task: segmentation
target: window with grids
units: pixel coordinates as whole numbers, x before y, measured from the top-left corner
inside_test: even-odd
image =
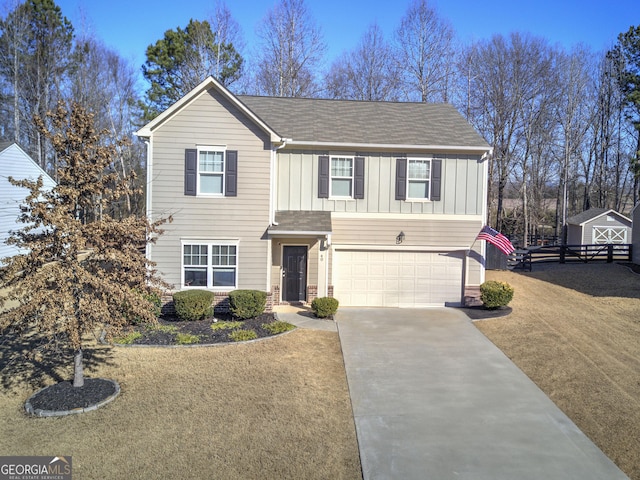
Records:
[[[353,158],[347,157],[331,157],[331,197],[353,197]]]
[[[183,286],[190,287],[216,288],[226,290],[236,288],[237,284],[237,245],[208,243],[210,244],[183,244],[183,259],[184,279]]]
[[[224,194],[224,151],[208,150],[199,150],[198,167],[199,189],[199,193],[204,194]]]
[[[407,182],[408,182],[407,197],[413,199],[429,199],[430,191],[431,169],[431,164],[430,160],[424,160],[420,159],[416,160],[409,159],[408,163]]]

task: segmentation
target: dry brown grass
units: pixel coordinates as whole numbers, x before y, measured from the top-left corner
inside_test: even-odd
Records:
[[[232,479],[347,479],[362,478],[354,424],[339,340],[336,333],[298,330],[289,334],[254,343],[187,349],[117,348],[105,353],[110,361],[88,369],[87,376],[112,378],[120,383],[123,392],[114,402],[92,413],[55,418],[29,418],[23,412],[24,401],[33,393],[32,387],[14,386],[0,395],[0,455],[73,455],[74,478],[91,479],[168,479],[209,478]]]
[[[514,287],[513,313],[507,317],[476,322],[476,326],[501,349],[633,480],[640,480],[640,276],[617,264],[589,264],[535,266],[532,273],[487,272],[487,279],[506,281]]]

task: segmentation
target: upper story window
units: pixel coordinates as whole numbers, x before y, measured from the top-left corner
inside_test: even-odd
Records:
[[[431,168],[431,160],[415,159],[409,159],[407,177],[408,184],[407,197],[410,199],[430,199]]]
[[[185,149],[184,194],[190,196],[220,196],[233,197],[237,196],[238,174],[238,152],[234,150],[228,150],[224,147],[214,147],[202,146],[196,149]]]
[[[353,158],[345,157],[331,157],[331,197],[352,197],[353,187]]]
[[[328,199],[331,197],[338,199],[365,199],[365,157],[337,156],[322,155],[318,157],[318,198],[323,198]]]
[[[225,161],[224,160],[225,154],[224,150],[215,150],[207,148],[205,149],[198,149],[198,155],[199,159],[198,166],[198,193],[203,194],[213,194],[224,195],[224,190]]]

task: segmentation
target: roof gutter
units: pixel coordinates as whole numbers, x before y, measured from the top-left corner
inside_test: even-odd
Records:
[[[484,154],[491,152],[492,148],[488,145],[484,146],[461,146],[439,145],[425,145],[403,144],[360,143],[338,142],[308,141],[297,141],[291,140],[286,143],[290,146],[303,146],[312,147],[335,148],[376,149],[409,150],[428,150],[436,152],[462,152]]]

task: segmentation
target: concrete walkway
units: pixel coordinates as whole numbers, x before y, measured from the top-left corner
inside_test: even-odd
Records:
[[[627,478],[548,398],[544,393],[499,350],[475,328],[466,315],[454,309],[342,309],[336,315],[354,414],[363,470],[364,479],[503,480],[610,480]]]

